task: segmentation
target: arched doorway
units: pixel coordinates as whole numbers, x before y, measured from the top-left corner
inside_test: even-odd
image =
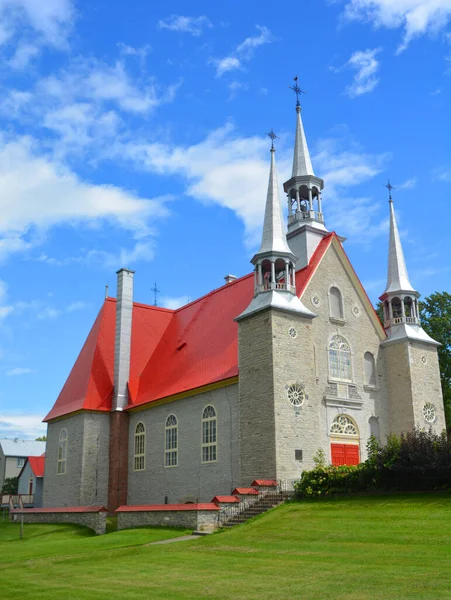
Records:
[[[329,434],[331,439],[331,461],[333,466],[348,465],[356,465],[360,463],[359,433],[358,428],[354,420],[347,415],[341,414],[336,416],[330,428]]]

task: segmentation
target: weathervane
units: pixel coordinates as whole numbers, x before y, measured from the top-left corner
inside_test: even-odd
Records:
[[[391,184],[389,180],[388,179],[388,183],[384,186],[389,190],[389,201],[392,201],[392,197],[391,192],[392,189],[396,189]]]
[[[157,306],[157,293],[161,292],[160,291],[157,287],[157,283],[155,282],[154,286],[155,287],[150,290],[154,292],[154,306]]]
[[[295,92],[297,100],[296,105],[296,106],[300,106],[299,97],[301,94],[305,94],[305,92],[299,88],[298,83],[298,76],[295,76],[294,79],[295,84],[293,86],[289,86],[289,89],[293,90]]]
[[[274,139],[279,139],[277,135],[274,132],[272,128],[271,131],[268,133],[267,134],[271,139],[272,140],[271,149],[274,149]]]

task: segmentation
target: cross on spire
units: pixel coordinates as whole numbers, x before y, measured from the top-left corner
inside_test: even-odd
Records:
[[[389,201],[392,201],[392,197],[391,190],[397,188],[394,188],[391,184],[389,180],[388,179],[388,183],[384,186],[388,189],[389,193]]]
[[[160,291],[157,287],[157,283],[155,282],[154,286],[155,287],[150,290],[154,292],[154,306],[157,306],[157,293],[161,292]]]
[[[268,133],[267,134],[271,139],[271,150],[275,149],[274,148],[274,141],[275,139],[279,139],[279,138],[274,132],[272,128],[271,131]]]
[[[294,78],[294,82],[295,82],[293,86],[289,86],[289,89],[293,90],[295,92],[297,100],[296,105],[296,106],[300,106],[299,97],[301,94],[305,94],[305,92],[299,88],[298,83],[298,76],[295,76]]]

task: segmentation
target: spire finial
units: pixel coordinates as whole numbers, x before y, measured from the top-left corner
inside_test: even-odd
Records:
[[[298,76],[294,76],[294,82],[295,82],[293,86],[289,86],[289,89],[293,90],[295,92],[297,101],[296,104],[296,108],[300,107],[299,95],[304,94],[306,93],[298,87]]]
[[[391,191],[392,189],[396,189],[391,184],[389,179],[388,182],[385,186],[388,190],[389,192],[389,202],[392,202],[392,196]]]
[[[154,306],[157,306],[157,293],[161,292],[160,291],[157,287],[157,283],[155,282],[154,286],[155,287],[150,290],[154,292]]]
[[[274,132],[272,128],[270,132],[265,135],[268,135],[271,139],[271,151],[275,150],[274,145],[274,141],[275,139],[279,139],[279,138]]]

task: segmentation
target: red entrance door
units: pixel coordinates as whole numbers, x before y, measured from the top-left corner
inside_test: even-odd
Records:
[[[333,466],[348,465],[358,465],[360,461],[359,452],[359,445],[343,444],[331,444],[331,452],[332,464]]]

